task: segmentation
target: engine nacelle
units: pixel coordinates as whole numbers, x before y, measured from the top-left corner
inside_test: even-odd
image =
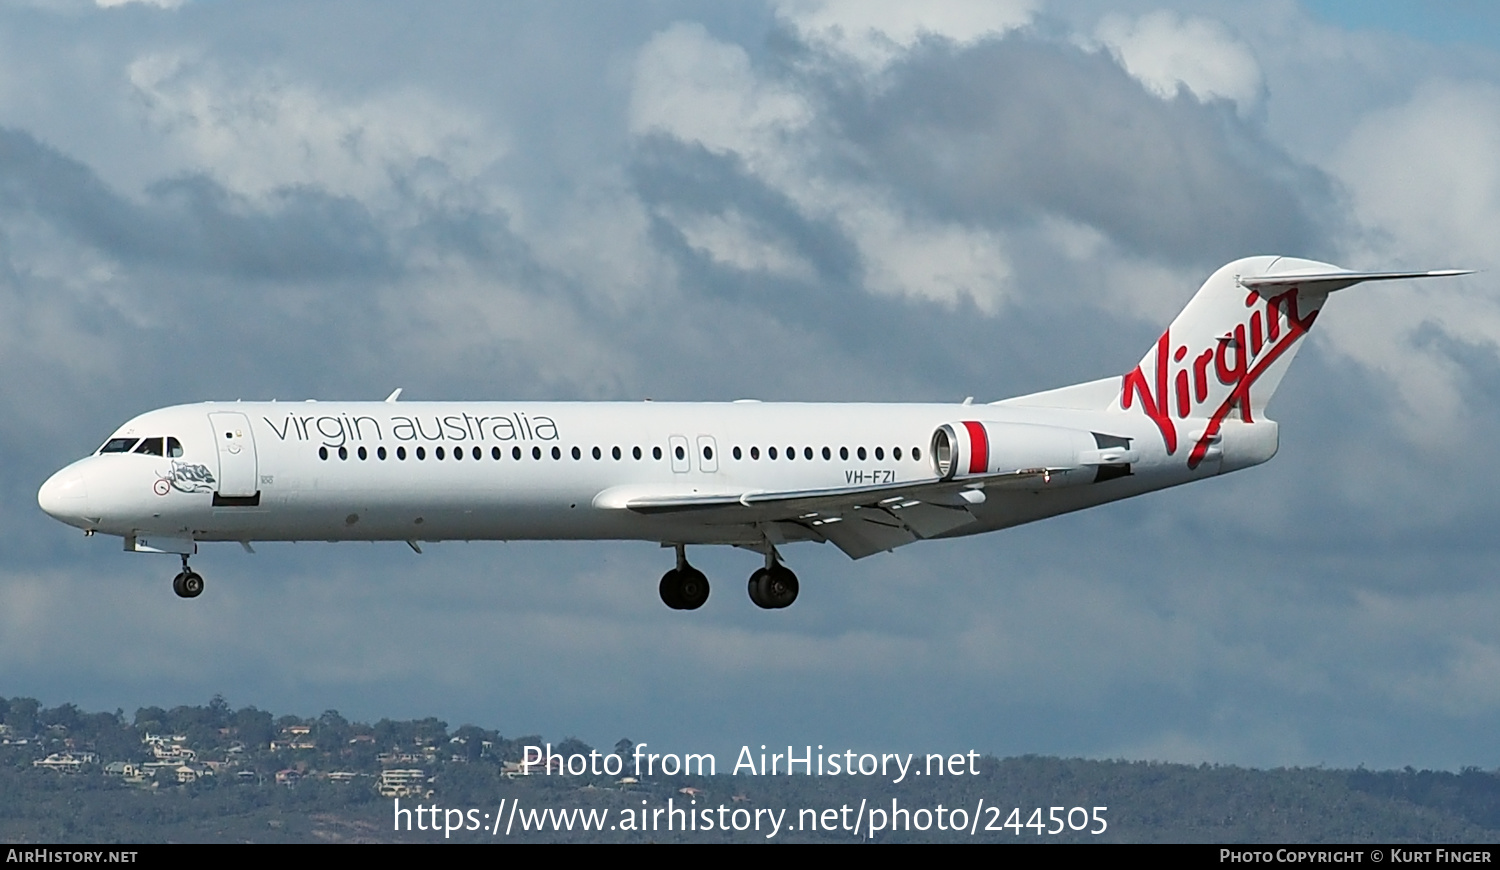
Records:
[[[1093,468],[1085,469],[1083,459],[1099,453],[1096,439],[1092,432],[1040,424],[973,421],[962,421],[938,426],[932,437],[929,453],[935,474],[941,479],[950,480],[982,475],[1037,471],[1044,471],[1044,482],[1052,485],[1091,482],[1095,475]]]

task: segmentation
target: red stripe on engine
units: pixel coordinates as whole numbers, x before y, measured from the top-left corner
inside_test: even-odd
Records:
[[[966,421],[963,424],[968,432],[970,443],[970,460],[968,474],[984,474],[988,469],[988,442],[986,430],[980,422]]]

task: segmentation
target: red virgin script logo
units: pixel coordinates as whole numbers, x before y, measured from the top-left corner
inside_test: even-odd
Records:
[[[1155,348],[1154,389],[1140,365],[1124,376],[1121,399],[1122,408],[1129,409],[1138,397],[1144,412],[1158,427],[1169,455],[1175,454],[1178,444],[1177,430],[1168,401],[1174,397],[1178,419],[1199,416],[1209,397],[1209,367],[1220,384],[1232,387],[1227,397],[1211,414],[1202,436],[1194,443],[1188,457],[1188,468],[1198,467],[1230,412],[1238,406],[1243,422],[1252,423],[1250,393],[1253,384],[1310,329],[1318,313],[1317,309],[1299,317],[1297,287],[1272,297],[1263,297],[1252,289],[1244,301],[1250,316],[1215,341],[1215,346],[1200,351],[1188,363],[1189,347],[1180,344],[1173,352],[1170,328],[1160,337]],[[1174,394],[1168,395],[1169,382]]]

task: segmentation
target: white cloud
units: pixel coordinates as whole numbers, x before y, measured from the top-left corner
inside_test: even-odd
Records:
[[[108,8],[128,5],[133,3],[148,6],[152,6],[163,9],[174,9],[179,8],[185,4],[188,0],[94,0],[100,8]]]
[[[772,83],[762,82],[752,69],[748,55],[738,46],[714,40],[700,24],[679,23],[654,36],[638,54],[630,103],[630,128],[637,136],[660,131],[721,153],[734,152],[752,160],[759,152],[771,149],[778,132],[793,129],[809,121],[812,112],[799,96]]]
[[[1435,80],[1423,86],[1407,102],[1370,113],[1354,127],[1329,167],[1346,190],[1364,236],[1351,243],[1350,265],[1360,268],[1471,268],[1495,270],[1500,263],[1500,143],[1500,86]],[[1437,349],[1418,346],[1419,330],[1435,326],[1454,339],[1478,348],[1500,349],[1500,300],[1494,296],[1492,272],[1469,278],[1349,290],[1359,301],[1337,298],[1339,318],[1331,318],[1325,333],[1335,349],[1377,372],[1392,386],[1407,437],[1415,444],[1452,446],[1463,440],[1471,423],[1462,367]]]
[[[1394,243],[1389,256],[1419,256],[1489,267],[1500,265],[1500,249],[1495,242],[1500,236],[1500,88],[1491,83],[1440,81],[1426,83],[1405,103],[1369,114],[1353,128],[1343,149],[1333,159],[1330,167],[1349,190],[1358,219]]]
[[[1201,100],[1230,99],[1246,109],[1260,102],[1265,87],[1259,64],[1249,47],[1216,21],[1159,10],[1136,19],[1120,15],[1107,15],[1096,27],[1094,37],[1116,54],[1123,66],[1149,89],[1163,98],[1175,98],[1180,88],[1185,88]]]
[[[1031,21],[1039,4],[1036,0],[958,0],[937,4],[912,3],[905,0],[777,0],[777,16],[796,27],[804,38],[853,58],[869,69],[878,70],[886,66],[926,37],[938,37],[964,44],[1025,26]]]
[[[785,244],[773,239],[736,209],[723,214],[705,215],[695,213],[678,216],[673,220],[689,245],[722,264],[745,271],[759,271],[783,277],[812,281],[816,276],[815,270],[806,259],[787,249]]]
[[[864,260],[866,287],[874,293],[936,302],[951,306],[966,298],[987,314],[998,312],[1010,288],[1011,267],[1000,240],[993,232],[949,223],[938,223],[907,218],[894,208],[871,197],[849,197],[865,201],[847,204],[837,212],[839,222],[857,245]]]
[[[358,101],[341,101],[310,86],[287,81],[270,69],[239,78],[209,63],[173,52],[143,55],[128,66],[128,79],[149,123],[189,167],[206,173],[235,192],[258,197],[285,187],[314,186],[333,194],[367,198],[391,188],[395,176],[420,175],[419,170],[437,164],[444,175],[471,184],[504,153],[503,137],[467,113],[446,105],[433,95],[411,90],[389,93]]]

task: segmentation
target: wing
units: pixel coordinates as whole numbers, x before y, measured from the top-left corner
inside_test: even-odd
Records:
[[[924,539],[940,536],[978,521],[970,509],[986,501],[985,490],[1037,487],[1065,469],[1040,468],[946,480],[930,478],[904,482],[795,491],[757,491],[711,494],[651,494],[629,486],[604,491],[593,501],[596,507],[628,510],[644,515],[690,517],[706,525],[756,525],[790,523],[803,527],[816,539],[832,542],[848,555],[856,559]]]

